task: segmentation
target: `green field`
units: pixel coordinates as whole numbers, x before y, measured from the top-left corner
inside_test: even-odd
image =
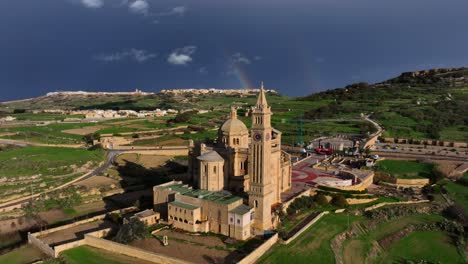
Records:
[[[20,127],[4,128],[0,128],[0,132],[5,133],[18,133],[15,135],[5,135],[1,137],[5,139],[22,140],[30,142],[34,142],[48,144],[83,144],[82,135],[71,134],[62,132],[64,130],[81,128],[84,127],[97,125],[90,123],[54,123],[44,126],[32,126]]]
[[[349,215],[349,227],[355,235],[347,238],[340,244],[341,259],[346,263],[398,263],[405,259],[431,261],[435,263],[461,263],[462,257],[457,251],[456,247],[449,238],[447,233],[436,231],[415,231],[401,237],[396,237],[390,242],[383,242],[390,237],[397,235],[408,226],[426,224],[442,221],[443,217],[439,215],[423,214],[414,214],[371,225],[367,217]],[[259,263],[308,263],[312,260],[316,263],[335,263],[335,256],[331,247],[331,243],[335,236],[345,231],[348,227],[348,214],[331,214],[325,216],[288,245],[276,244],[260,259]],[[438,255],[433,248],[440,248],[446,251]],[[374,255],[368,255],[372,251]]]
[[[64,115],[60,114],[44,113],[35,114],[31,113],[22,113],[18,114],[13,114],[9,115],[18,119],[16,120],[27,121],[58,121],[63,120],[69,118],[79,118],[81,119],[85,117],[84,115]]]
[[[18,148],[11,148],[0,151],[0,177],[14,177],[27,176],[41,174],[45,176],[50,175],[61,175],[73,172],[73,171],[69,166],[73,164],[80,166],[89,161],[99,162],[99,161],[103,160],[103,152],[98,150],[94,151],[90,151],[85,149],[78,149],[54,147],[50,147],[28,146],[30,147]]]
[[[376,167],[377,171],[380,171],[391,175],[398,178],[406,179],[431,178],[433,166],[435,165],[431,164],[413,161],[393,160],[383,160],[378,162]]]
[[[466,212],[468,212],[468,187],[460,183],[454,182],[449,180],[445,180],[440,183],[443,184],[443,188],[447,191],[447,195],[454,201],[459,204],[463,206]],[[465,173],[463,177],[461,178],[465,179],[468,179],[468,173]]]
[[[25,193],[41,191],[51,187],[61,185],[75,178],[84,174],[84,172],[78,172],[77,169],[88,163],[88,170],[96,167],[104,158],[104,153],[100,150],[91,151],[84,149],[79,149],[29,146],[22,148],[7,148],[0,151],[0,178],[5,178],[9,180],[8,184],[2,184],[0,187],[0,198],[5,198],[12,195]]]
[[[315,263],[334,263],[334,255],[330,245],[331,240],[338,234],[346,230],[348,219],[348,215],[344,214],[333,214],[329,215],[326,215],[307,230],[291,243],[287,245],[276,244],[260,259],[258,263],[311,263],[311,259]],[[350,222],[358,221],[362,219],[362,217],[350,216]]]
[[[416,231],[403,238],[397,242],[391,245],[388,249],[376,263],[397,263],[403,260],[409,260],[417,262],[417,261],[424,260],[433,263],[445,263],[449,264],[462,263],[466,263],[458,252],[456,247],[453,245],[450,237],[446,233],[438,231]]]
[[[46,257],[42,252],[33,246],[32,245],[28,245],[16,249],[0,256],[0,263],[11,264],[24,264],[33,263],[42,259]]]
[[[129,263],[138,264],[148,264],[151,262],[144,261],[136,258],[114,253],[104,250],[88,246],[81,246],[62,252],[61,257],[66,264],[125,264]]]

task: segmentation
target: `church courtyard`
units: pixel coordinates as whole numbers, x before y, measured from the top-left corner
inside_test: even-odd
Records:
[[[173,229],[164,229],[154,234],[152,237],[141,240],[133,241],[130,245],[141,249],[194,263],[204,264],[215,263],[236,263],[240,260],[262,242],[261,240],[254,238],[245,243],[210,233],[204,234],[199,234],[189,233],[181,230]],[[168,237],[169,244],[165,247],[162,242],[164,236]]]

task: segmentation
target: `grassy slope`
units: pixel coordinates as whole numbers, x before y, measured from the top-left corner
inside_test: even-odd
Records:
[[[67,166],[74,164],[79,166],[84,164],[89,161],[101,161],[103,157],[102,151],[91,151],[83,149],[58,148],[52,147],[42,147],[30,146],[23,148],[16,148],[0,151],[0,176],[14,177],[34,175],[38,174],[49,175],[60,175],[64,173],[71,172]]]
[[[459,183],[450,181],[449,180],[445,180],[444,185],[444,189],[447,190],[447,193],[451,199],[455,201],[457,203],[463,206],[466,212],[468,212],[468,187]],[[466,173],[465,173],[463,177],[464,179],[468,179],[468,172]]]
[[[326,215],[295,240],[287,245],[276,244],[260,259],[258,263],[308,263],[312,260],[316,263],[334,263],[334,255],[329,243],[333,237],[346,229],[348,217],[346,214],[333,214],[331,215]],[[350,216],[350,220],[351,222],[362,219],[361,217]]]
[[[42,252],[37,249],[33,246],[32,245],[28,245],[23,247],[22,247],[9,252],[3,255],[0,255],[0,263],[11,264],[23,264],[32,263],[36,261],[40,260],[45,257],[42,253]]]
[[[406,237],[391,245],[386,253],[377,263],[395,263],[404,260],[411,260],[416,261],[421,260],[425,260],[431,263],[445,263],[450,264],[461,263],[465,263],[463,259],[457,251],[456,247],[452,244],[451,239],[446,233],[438,231],[418,231],[412,233]]]
[[[378,162],[377,170],[383,172],[388,173],[398,178],[408,179],[419,178],[429,178],[432,172],[432,169],[434,165],[430,164],[413,161],[391,160],[383,160]]]

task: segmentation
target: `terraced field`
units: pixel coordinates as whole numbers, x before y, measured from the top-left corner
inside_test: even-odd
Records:
[[[416,231],[407,227],[439,222],[443,220],[443,216],[430,214],[415,214],[377,223],[373,222],[367,217],[350,215],[348,223],[348,214],[330,214],[325,216],[312,226],[295,240],[287,245],[276,244],[260,259],[259,263],[308,263],[312,260],[317,263],[335,263],[338,256],[344,263],[398,263],[404,260],[420,261],[424,260],[433,263],[464,263],[462,258],[448,233],[441,231]],[[352,235],[336,240],[347,230],[351,231]],[[435,248],[443,250],[445,252],[434,251]]]
[[[57,186],[67,182],[89,171],[97,166],[104,158],[104,153],[99,150],[91,151],[84,149],[61,148],[55,147],[46,147],[31,146],[22,148],[11,147],[0,150],[0,200],[33,191],[37,192],[53,186]]]

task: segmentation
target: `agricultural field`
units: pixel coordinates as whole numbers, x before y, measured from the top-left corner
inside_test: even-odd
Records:
[[[393,160],[383,160],[378,162],[376,167],[377,171],[387,173],[397,178],[406,179],[431,178],[434,165],[432,164],[413,161]]]
[[[2,255],[0,255],[0,263],[17,264],[24,264],[33,263],[47,257],[46,255],[32,245],[26,245],[28,246],[23,246],[19,248]]]
[[[433,263],[464,263],[463,259],[453,241],[445,231],[434,230],[426,231],[421,230],[409,231],[405,229],[411,226],[418,226],[432,224],[440,222],[444,219],[442,216],[433,214],[421,214],[415,213],[409,215],[385,220],[373,221],[367,217],[350,215],[348,220],[348,214],[330,214],[325,216],[288,245],[276,244],[260,259],[258,263],[308,263],[312,259],[318,263],[335,263],[338,257],[346,263],[398,263],[404,260],[420,261],[424,260]],[[342,242],[337,243],[333,242],[336,237],[347,230],[352,230],[353,236],[344,238]],[[434,251],[434,247],[445,250],[441,253]],[[338,256],[334,252],[340,252]]]
[[[440,183],[447,192],[447,194],[450,198],[451,199],[457,203],[463,206],[465,212],[468,212],[468,186],[465,185],[459,182],[455,182],[447,180],[444,180]],[[467,181],[468,179],[468,173],[465,173],[461,180]]]
[[[430,263],[466,263],[460,255],[450,238],[446,233],[439,231],[416,231],[403,238],[399,241],[391,245],[383,254],[377,263],[394,263],[406,260],[416,261],[424,259]]]
[[[54,186],[58,186],[67,182],[89,171],[97,166],[104,158],[104,153],[100,150],[73,149],[69,148],[29,146],[27,147],[6,147],[0,150],[0,191],[1,189],[0,199],[1,199],[33,191],[37,192]]]
[[[141,264],[150,264],[151,262],[144,261],[136,258],[120,254],[118,254],[101,249],[96,248],[88,246],[81,246],[65,251],[61,254],[61,258],[65,264],[84,264],[82,263],[91,264],[124,264],[128,263]]]
[[[65,131],[75,129],[80,129],[89,126],[93,126],[96,124],[88,123],[52,123],[52,124],[40,126],[28,126],[10,127],[6,128],[4,127],[0,127],[0,133],[5,133],[6,135],[1,136],[1,138],[14,140],[20,140],[37,143],[50,144],[83,144],[82,135],[63,132]]]
[[[346,230],[348,221],[348,215],[344,214],[333,214],[329,215],[326,215],[288,245],[275,244],[257,263],[309,263],[312,259],[317,263],[334,263],[335,261],[334,254],[330,246],[331,240],[340,233]],[[349,216],[350,223],[361,220],[363,217]]]

